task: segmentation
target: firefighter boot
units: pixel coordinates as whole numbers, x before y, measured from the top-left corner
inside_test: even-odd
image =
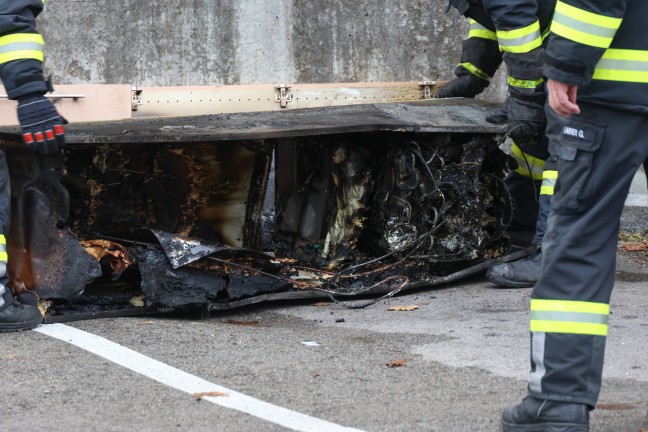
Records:
[[[524,288],[533,287],[540,277],[542,262],[542,254],[539,248],[535,253],[522,260],[509,263],[498,264],[489,268],[486,274],[486,279],[501,287],[512,288]]]
[[[526,397],[521,404],[504,409],[501,420],[502,432],[589,432],[589,407],[584,404],[560,402],[549,400],[543,400],[530,397]]]
[[[38,308],[30,305],[24,305],[14,300],[12,295],[9,290],[2,287],[3,292],[2,297],[2,306],[0,306],[0,332],[12,332],[32,329],[42,323],[42,316]]]
[[[27,290],[29,291],[24,291],[16,295],[15,296],[15,300],[21,304],[31,306],[38,307],[38,305],[40,298],[35,292]]]

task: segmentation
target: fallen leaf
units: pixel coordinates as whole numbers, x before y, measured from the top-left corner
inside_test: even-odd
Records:
[[[388,308],[388,311],[412,311],[420,308],[419,307],[418,305],[410,305],[408,306],[395,306]]]
[[[621,246],[628,251],[647,251],[648,249],[648,241],[641,243],[626,243]]]
[[[637,406],[632,404],[626,403],[601,403],[597,404],[596,408],[602,410],[608,410],[625,411],[634,409]]]
[[[222,392],[216,391],[211,392],[195,393],[192,396],[197,399],[200,399],[204,397],[222,397],[229,396],[229,394]]]
[[[391,368],[400,367],[404,366],[406,363],[407,362],[403,359],[399,359],[386,363],[387,366]]]
[[[317,302],[310,305],[310,306],[315,307],[325,307],[330,305],[332,303],[324,301],[323,301],[321,302]]]

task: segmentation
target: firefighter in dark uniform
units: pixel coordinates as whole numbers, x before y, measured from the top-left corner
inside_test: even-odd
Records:
[[[57,152],[65,143],[62,119],[53,105],[44,95],[51,90],[51,86],[43,77],[42,63],[44,58],[43,51],[44,44],[42,36],[35,29],[35,19],[43,9],[44,0],[0,0],[0,77],[9,98],[18,102],[17,113],[23,136],[23,140],[29,149],[43,155]],[[36,305],[36,299],[27,295],[22,296],[19,301],[15,299],[8,287],[6,236],[10,218],[10,194],[9,175],[5,155],[0,150],[0,332],[19,331],[33,328],[42,322],[42,317]]]
[[[513,0],[505,2],[490,0],[450,0],[451,5],[470,19],[469,38],[463,42],[461,60],[455,71],[457,77],[438,90],[438,97],[474,97],[485,89],[503,61],[507,64],[509,96],[501,113],[490,116],[487,120],[496,123],[509,122],[510,128],[509,134],[513,142],[511,155],[515,161],[515,165],[505,181],[513,199],[515,208],[508,232],[537,230],[531,244],[540,245],[550,207],[550,198],[557,173],[553,164],[544,165],[549,156],[544,134],[545,122],[544,106],[546,99],[542,69],[545,40],[555,5],[555,0],[540,1],[534,0]],[[493,266],[487,273],[487,279],[501,286],[518,288],[533,286],[540,273],[542,255],[540,249],[525,260]]]
[[[502,424],[505,431],[538,431],[542,430],[589,431],[589,413],[596,405],[600,390],[610,309],[610,298],[614,282],[618,234],[624,203],[635,173],[648,156],[648,36],[645,30],[648,8],[646,0],[560,0],[557,4],[543,70],[548,81],[547,133],[552,153],[557,156],[560,175],[557,182],[547,229],[543,242],[543,265],[541,277],[532,294],[531,307],[531,372],[527,396],[522,403],[503,411]]]

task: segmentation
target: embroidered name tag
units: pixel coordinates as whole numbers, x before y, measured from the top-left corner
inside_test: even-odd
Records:
[[[572,127],[568,126],[564,126],[562,134],[565,135],[582,139],[586,139],[586,135],[585,130]]]

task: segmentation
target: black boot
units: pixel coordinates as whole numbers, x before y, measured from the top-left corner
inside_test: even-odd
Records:
[[[522,260],[509,263],[498,264],[489,268],[486,274],[486,278],[491,282],[502,287],[511,288],[522,288],[533,287],[540,278],[542,263],[542,254],[539,248],[535,253]]]
[[[15,296],[15,300],[23,305],[27,305],[31,306],[38,307],[38,303],[40,299],[36,293],[32,291],[24,291]]]
[[[2,287],[6,290],[2,297],[4,303],[0,308],[0,333],[5,332],[13,332],[32,329],[41,324],[43,318],[38,308],[34,306],[22,304],[14,300],[8,289]]]
[[[583,404],[560,402],[548,400],[542,400],[530,397],[526,397],[521,404],[504,409],[501,420],[502,432],[589,432],[589,409],[587,405]]]

